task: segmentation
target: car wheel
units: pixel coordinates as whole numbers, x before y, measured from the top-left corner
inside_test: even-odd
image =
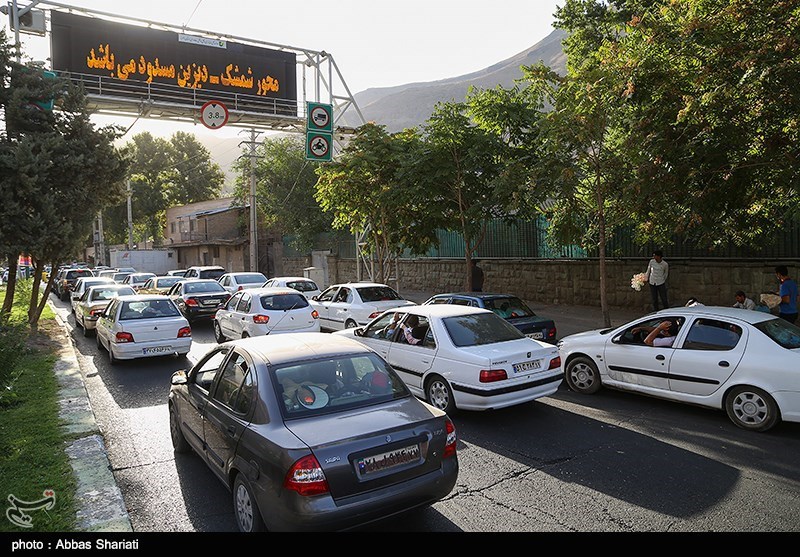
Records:
[[[565,369],[565,379],[569,388],[573,391],[584,394],[591,394],[595,393],[600,389],[601,385],[600,375],[596,365],[589,357],[581,356],[570,360]]]
[[[347,319],[345,323],[345,328],[348,329],[352,328],[356,328],[358,325],[355,320],[351,319]]]
[[[456,409],[453,393],[447,381],[440,376],[434,375],[427,380],[425,386],[425,397],[427,402],[433,406],[450,414]]]
[[[771,396],[759,388],[747,386],[738,386],[730,391],[725,400],[725,408],[728,416],[735,425],[743,429],[758,432],[764,432],[775,426],[780,421],[780,415],[777,405]]]
[[[119,363],[119,359],[118,359],[114,356],[112,347],[110,341],[109,344],[107,351],[108,351],[109,359],[109,363],[112,365],[116,365]]]
[[[233,489],[233,502],[236,519],[239,530],[244,533],[265,531],[266,527],[257,506],[252,489],[243,473],[238,473],[235,479]]]
[[[218,343],[222,343],[226,341],[226,339],[221,330],[219,323],[215,320],[213,324],[214,333],[216,342]]]
[[[182,431],[178,420],[177,413],[174,409],[174,404],[169,404],[170,428],[171,438],[174,452],[178,453],[188,453],[191,449],[191,448]]]
[[[77,319],[76,317],[76,323],[80,323],[84,337],[89,337],[90,335],[89,330],[87,329],[84,321],[83,318]]]
[[[99,352],[100,351],[105,350],[101,340],[100,335],[96,333],[95,335],[96,339],[96,344]]]

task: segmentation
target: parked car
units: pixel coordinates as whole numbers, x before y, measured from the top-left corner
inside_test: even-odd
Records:
[[[116,270],[119,272],[131,273],[135,273],[139,272],[133,267],[118,267]]]
[[[266,281],[262,286],[266,288],[273,287],[287,287],[292,288],[302,293],[306,298],[310,300],[315,296],[320,295],[321,291],[315,281],[302,277],[284,276],[286,277],[275,277]]]
[[[155,273],[139,272],[129,274],[122,280],[122,284],[130,286],[136,291],[138,292],[144,285],[149,279],[156,277]]]
[[[73,315],[75,315],[76,305],[87,289],[91,286],[102,284],[114,284],[113,280],[107,277],[99,277],[93,276],[91,277],[82,277],[77,280],[70,293],[71,308]]]
[[[111,365],[126,360],[174,354],[182,358],[190,351],[192,341],[190,324],[168,296],[160,295],[145,295],[138,294],[114,297],[99,317],[96,324],[96,339],[98,348],[107,350]]]
[[[563,379],[558,349],[553,345],[525,336],[515,327],[488,309],[448,304],[431,304],[398,308],[385,312],[365,326],[338,331],[332,334],[356,339],[377,352],[396,370],[414,394],[449,414],[457,410],[483,410],[498,409],[528,402],[555,393]],[[395,315],[399,313],[401,328],[390,327]]]
[[[252,272],[235,272],[223,274],[218,280],[223,287],[231,294],[246,288],[257,288],[264,284],[267,278],[264,274]]]
[[[211,320],[218,309],[226,303],[230,295],[215,279],[184,279],[172,286],[167,294],[173,301],[185,317],[191,322],[201,319]]]
[[[131,296],[137,294],[130,286],[118,284],[113,282],[108,283],[96,284],[86,289],[81,297],[74,303],[75,311],[75,323],[83,330],[83,336],[89,336],[90,332],[95,330],[97,321],[99,317],[107,306],[112,298],[119,296]]]
[[[126,277],[133,273],[126,271],[116,271],[111,274],[111,276],[114,281],[120,284],[123,284]]]
[[[555,344],[557,339],[557,330],[553,320],[539,316],[519,298],[512,295],[497,293],[465,292],[436,294],[422,304],[451,304],[464,305],[489,309],[508,321],[528,337]]]
[[[217,280],[226,273],[225,268],[220,266],[193,266],[188,268],[184,276],[186,278],[212,279]]]
[[[228,339],[244,338],[252,336],[293,332],[321,332],[317,311],[310,307],[308,300],[302,294],[291,288],[259,288],[257,289],[245,289],[234,294],[223,307],[216,311],[213,324],[215,336],[218,343],[224,342]]]
[[[354,327],[365,324],[386,310],[394,308],[417,305],[413,302],[405,299],[388,285],[369,282],[356,282],[331,285],[319,295],[312,298],[311,305],[319,313],[321,329],[325,331],[335,331]]]
[[[82,277],[93,277],[94,275],[90,269],[86,268],[64,268],[56,278],[55,285],[55,292],[57,297],[63,301],[68,301],[70,298],[70,294],[77,280]]]
[[[97,274],[98,277],[109,278],[113,279],[114,275],[118,272],[116,269],[106,269],[99,271]]]
[[[172,286],[184,278],[180,276],[155,276],[147,280],[147,282],[138,289],[139,293],[148,294],[166,294]]]
[[[184,277],[187,270],[185,269],[178,269],[174,270],[171,270],[166,273],[169,276],[175,276]]]
[[[595,394],[602,386],[725,411],[732,422],[740,428],[761,432],[769,430],[781,421],[800,422],[800,383],[797,372],[800,367],[800,327],[765,312],[717,306],[695,306],[661,310],[617,327],[584,332],[564,337],[558,342],[566,383],[571,390],[584,394]],[[652,346],[644,342],[645,331],[665,321],[676,324],[678,329],[671,346]]]
[[[239,339],[215,346],[187,372],[179,371],[172,375],[168,401],[171,437],[175,452],[195,451],[232,494],[235,515],[240,531],[318,531],[345,530],[440,501],[452,491],[458,478],[457,438],[455,426],[445,413],[415,398],[387,362],[363,345],[346,338],[316,333],[292,333]]]

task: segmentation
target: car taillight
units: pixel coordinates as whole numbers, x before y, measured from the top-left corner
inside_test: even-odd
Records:
[[[446,424],[446,443],[442,458],[452,457],[456,455],[457,441],[456,428],[449,416],[445,416]]]
[[[270,320],[269,316],[265,315],[254,315],[253,318],[253,322],[257,324],[267,324]]]
[[[178,331],[177,338],[191,337],[191,327],[187,326],[183,327]]]
[[[294,463],[287,473],[284,480],[284,488],[295,491],[302,496],[311,496],[323,494],[329,492],[329,487],[324,473],[316,458],[312,455],[307,455]]]
[[[95,309],[90,311],[90,316],[94,317],[98,317],[103,313],[104,309],[102,308],[98,309]]]
[[[549,338],[553,338],[553,340],[556,336],[556,329],[555,327],[551,329],[549,329],[548,336]]]
[[[479,381],[483,383],[487,383],[505,380],[509,378],[505,370],[499,369],[501,370],[480,370]]]
[[[244,287],[240,285],[239,287],[238,285],[237,291],[241,291],[243,288]]]
[[[188,306],[196,307],[199,306],[199,305],[198,301],[194,298],[188,298],[187,300],[186,298],[185,304]]]
[[[319,315],[317,311],[316,310],[312,310],[312,314],[311,312],[312,318],[317,319],[319,318]]]
[[[557,356],[551,360],[548,369],[560,368],[561,366],[561,360],[560,356]]]
[[[369,319],[372,319],[376,317],[382,313],[381,311],[375,311],[377,312],[373,312],[369,315]]]
[[[115,343],[123,343],[134,342],[134,338],[132,334],[128,332],[117,332],[115,336]]]

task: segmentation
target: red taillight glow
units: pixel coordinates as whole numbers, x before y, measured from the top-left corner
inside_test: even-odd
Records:
[[[311,315],[313,319],[318,319],[319,317],[319,315],[317,311],[313,309]]]
[[[132,334],[128,332],[117,332],[115,336],[115,343],[122,343],[135,342]]]
[[[240,285],[239,287],[238,285],[237,291],[241,291],[243,288],[244,287]]]
[[[185,304],[188,306],[196,307],[199,306],[199,305],[198,301],[194,298],[188,298],[187,300],[186,298]]]
[[[380,315],[383,312],[377,311],[375,312],[374,312],[369,315],[369,319],[372,319]]]
[[[555,338],[556,336],[556,329],[555,327],[551,329],[549,329],[548,336],[550,338]]]
[[[501,370],[480,370],[479,381],[483,383],[487,383],[505,380],[509,378],[505,370],[499,369]]]
[[[312,455],[307,455],[294,463],[287,473],[284,480],[284,488],[295,491],[302,496],[313,496],[323,494],[329,492],[329,487],[324,473],[316,458]]]
[[[178,331],[177,338],[191,337],[191,327],[187,326],[183,327]]]
[[[560,356],[557,356],[551,360],[548,369],[560,368],[561,366],[561,360]]]
[[[443,458],[452,457],[456,455],[457,441],[456,428],[449,416],[445,416],[446,424],[446,433],[447,435],[445,448],[443,454]]]
[[[254,315],[253,318],[253,322],[256,324],[267,324],[270,320],[269,316],[265,315]]]
[[[90,311],[90,316],[94,317],[98,317],[103,313],[104,309],[102,308],[98,309],[95,309]]]

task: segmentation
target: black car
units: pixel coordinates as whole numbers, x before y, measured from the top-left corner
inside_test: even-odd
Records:
[[[227,302],[229,294],[215,279],[186,279],[178,282],[171,287],[167,294],[175,303],[186,318],[191,322],[203,319],[212,320],[217,310]]]
[[[95,276],[92,270],[85,268],[69,268],[67,269],[62,269],[55,280],[55,286],[54,284],[55,293],[60,300],[65,301],[70,300],[70,294],[76,283],[79,278]]]
[[[432,296],[422,305],[433,304],[455,304],[489,309],[505,319],[528,337],[554,344],[557,340],[557,329],[553,320],[539,316],[520,299],[513,295],[498,293],[461,292],[459,293],[445,293]]]

